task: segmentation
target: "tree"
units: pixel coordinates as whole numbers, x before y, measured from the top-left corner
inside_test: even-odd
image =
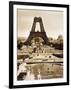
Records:
[[[61,50],[63,50],[63,36],[61,35],[59,35],[57,39],[57,41],[55,45],[55,48]]]
[[[22,40],[17,40],[17,48],[20,49],[22,48],[23,44],[21,41]]]
[[[57,39],[57,43],[59,44],[63,44],[63,36],[61,35],[59,35]]]

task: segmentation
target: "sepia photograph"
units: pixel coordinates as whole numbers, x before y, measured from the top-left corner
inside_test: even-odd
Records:
[[[28,85],[28,87],[33,86],[40,86],[40,85],[44,86],[64,85],[68,84],[69,80],[68,75],[69,71],[68,66],[69,62],[68,57],[68,48],[67,50],[68,44],[70,42],[66,41],[69,40],[67,35],[69,34],[68,27],[68,11],[69,6],[67,5],[54,4],[28,3],[11,2],[10,5],[10,16],[12,12],[13,17],[12,15],[10,18],[10,30],[14,29],[13,30],[12,34],[10,32],[10,35],[13,35],[11,38],[13,37],[13,61],[10,60],[10,72],[12,73],[12,77],[11,74],[10,73],[10,78],[9,83],[15,87],[23,87]],[[10,81],[11,79],[12,78],[12,82]],[[10,43],[11,44],[12,44],[11,40]]]
[[[63,76],[63,61],[64,63],[63,56],[64,52],[63,47],[63,38],[64,40],[63,33],[64,33],[63,30],[64,30],[63,25],[63,12],[61,11],[54,11],[46,10],[48,11],[36,10],[31,10],[17,9],[17,80],[32,80],[47,79],[58,78],[62,78]]]

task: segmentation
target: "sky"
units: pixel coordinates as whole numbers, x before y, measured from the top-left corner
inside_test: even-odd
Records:
[[[41,17],[42,19],[43,24],[47,37],[57,38],[59,35],[63,35],[64,26],[63,25],[63,18],[64,14],[63,11],[51,11],[45,10],[47,11],[37,10],[29,10],[19,9],[18,7],[17,12],[17,28],[18,32],[17,36],[19,37],[23,37],[27,38],[29,36],[33,23],[34,17]],[[40,28],[39,23],[36,23],[36,27],[35,31],[37,31],[37,28],[40,32]]]

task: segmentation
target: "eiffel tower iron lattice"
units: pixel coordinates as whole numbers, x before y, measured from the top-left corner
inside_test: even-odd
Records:
[[[43,44],[48,44],[48,39],[45,31],[44,28],[43,24],[42,19],[41,17],[34,17],[33,25],[32,26],[31,31],[28,38],[24,43],[24,45],[31,45],[31,41],[33,38],[40,37],[43,39]],[[35,32],[36,24],[38,21],[40,25],[40,33],[39,31]]]

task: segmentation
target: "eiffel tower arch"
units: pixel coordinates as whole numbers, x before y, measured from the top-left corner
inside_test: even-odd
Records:
[[[43,39],[43,44],[48,44],[48,39],[45,31],[44,28],[43,24],[42,19],[41,17],[34,17],[34,19],[32,27],[28,38],[24,43],[24,45],[31,45],[31,41],[34,37],[35,38],[39,37]],[[35,32],[36,24],[38,22],[40,26],[40,33],[39,31]]]

